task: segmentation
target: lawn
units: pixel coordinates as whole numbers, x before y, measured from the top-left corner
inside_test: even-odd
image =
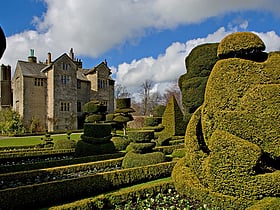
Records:
[[[0,147],[17,146],[26,146],[39,144],[44,142],[42,142],[41,138],[45,136],[43,135],[39,136],[35,136],[19,137],[1,137],[0,140]],[[65,134],[57,134],[55,135],[51,135],[51,138],[53,138],[54,142],[60,139],[67,139],[67,135]],[[81,133],[74,133],[72,134],[71,135],[71,140],[80,140]]]

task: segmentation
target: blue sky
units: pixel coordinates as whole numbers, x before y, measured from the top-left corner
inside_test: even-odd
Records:
[[[85,68],[91,68],[106,59],[113,72],[116,82],[132,90],[140,86],[147,78],[155,82],[154,91],[163,90],[176,81],[185,71],[184,60],[193,47],[206,42],[218,42],[228,34],[237,31],[251,31],[256,33],[264,40],[268,51],[280,50],[280,29],[279,25],[280,19],[280,0],[274,0],[227,0],[105,0],[10,0],[2,2],[2,8],[6,8],[0,13],[0,23],[7,37],[7,48],[0,62],[1,64],[10,65],[14,71],[17,60],[26,60],[31,48],[35,50],[35,54],[41,62],[46,60],[49,51],[54,59],[73,48],[77,58],[82,59]]]

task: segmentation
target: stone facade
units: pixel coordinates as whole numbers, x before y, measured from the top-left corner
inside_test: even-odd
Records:
[[[25,127],[28,128],[33,121],[39,122],[41,127],[50,131],[57,130],[64,130],[81,128],[82,124],[82,106],[91,100],[97,100],[107,105],[107,111],[112,114],[114,110],[114,80],[110,77],[111,71],[105,61],[90,69],[83,69],[81,60],[75,60],[73,51],[71,48],[69,55],[65,53],[52,62],[50,52],[45,63],[38,63],[33,50],[27,61],[18,61],[12,81],[13,99],[13,109],[21,114],[23,118]]]
[[[12,100],[11,83],[11,66],[9,66],[1,65],[0,78],[0,110],[3,108],[7,108],[12,106]]]

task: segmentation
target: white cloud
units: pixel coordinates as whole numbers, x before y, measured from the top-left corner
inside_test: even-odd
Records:
[[[148,79],[153,81],[157,90],[162,93],[168,88],[170,83],[174,83],[182,74],[186,73],[185,63],[184,62],[186,57],[193,48],[201,44],[206,43],[212,43],[219,42],[227,35],[238,30],[238,27],[232,27],[229,31],[222,27],[212,34],[209,34],[207,37],[190,40],[185,43],[174,43],[168,47],[163,55],[160,55],[156,58],[143,58],[139,60],[135,60],[129,64],[125,63],[119,65],[116,71],[116,81],[129,89],[135,90],[135,87],[140,87],[143,82]],[[261,33],[255,32],[264,42],[266,46],[266,51],[268,52],[280,50],[280,37],[273,31],[269,31],[271,32]],[[245,22],[240,23],[239,27],[242,28]]]
[[[132,42],[144,36],[147,30],[152,29],[166,29],[173,28],[181,24],[196,23],[211,17],[224,14],[231,11],[250,10],[256,9],[272,11],[279,15],[280,7],[280,1],[276,0],[238,0],[232,1],[210,0],[171,0],[151,0],[116,0],[112,1],[100,0],[69,0],[65,1],[51,0],[45,0],[47,7],[47,11],[40,17],[34,17],[33,21],[36,25],[37,31],[25,31],[7,38],[8,46],[1,63],[15,65],[17,59],[25,59],[28,55],[28,49],[34,48],[37,57],[41,60],[45,60],[47,52],[52,52],[54,58],[72,47],[79,56],[84,56],[95,57],[102,54],[113,48],[121,45],[126,42]],[[164,56],[161,61],[168,62]],[[172,47],[180,47],[181,44]],[[155,67],[159,68],[158,63]],[[149,63],[144,65],[150,65]]]

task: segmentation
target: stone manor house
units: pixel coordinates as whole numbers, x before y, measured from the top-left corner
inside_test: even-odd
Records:
[[[34,50],[31,49],[28,61],[18,61],[16,67],[15,72],[11,80],[11,70],[10,66],[1,66],[1,75],[0,79],[1,85],[1,108],[11,105],[15,111],[19,112],[23,119],[25,128],[29,128],[32,122],[39,123],[42,128],[50,131],[82,128],[83,122],[83,117],[82,108],[84,104],[92,100],[97,100],[107,106],[108,114],[114,111],[114,81],[111,76],[111,70],[108,68],[106,60],[93,68],[87,69],[83,69],[81,60],[75,59],[73,49],[70,50],[69,55],[65,53],[53,61],[51,58],[51,53],[48,53],[46,62],[37,62],[37,58],[34,55]]]

